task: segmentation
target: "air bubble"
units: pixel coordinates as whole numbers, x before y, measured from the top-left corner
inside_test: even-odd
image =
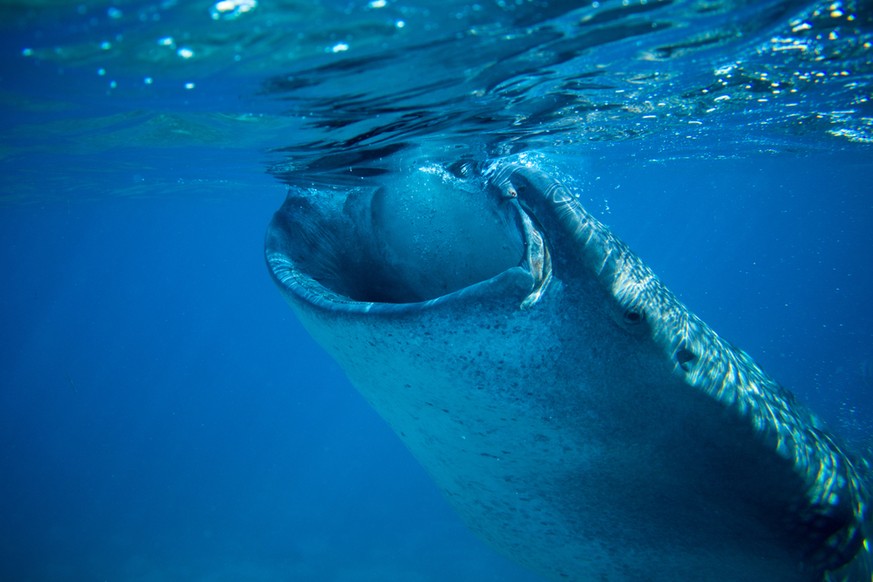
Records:
[[[254,10],[257,6],[256,0],[221,0],[213,5],[210,9],[210,15],[213,20],[233,20]]]

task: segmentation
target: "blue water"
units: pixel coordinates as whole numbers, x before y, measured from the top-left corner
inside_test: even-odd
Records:
[[[4,5],[2,12],[0,209],[0,578],[6,580],[538,581],[484,545],[465,529],[420,467],[298,324],[267,276],[262,254],[264,229],[289,183],[346,183],[401,170],[418,161],[534,152],[575,187],[583,203],[632,247],[691,309],[810,405],[857,451],[868,449],[873,435],[873,201],[869,177],[873,168],[873,17],[867,3],[723,2],[706,9],[694,2],[506,3],[270,3],[265,0],[248,14],[210,18],[210,3],[48,3],[41,9]]]

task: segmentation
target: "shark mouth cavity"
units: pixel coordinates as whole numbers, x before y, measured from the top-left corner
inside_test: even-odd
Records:
[[[526,306],[536,301],[551,277],[551,260],[545,237],[532,214],[522,205],[510,184],[496,185],[464,163],[448,167],[424,166],[387,186],[290,191],[268,234],[268,264],[279,281],[306,296],[320,295],[320,301],[373,304],[412,304],[436,300],[519,269],[529,278],[529,293],[521,303]]]

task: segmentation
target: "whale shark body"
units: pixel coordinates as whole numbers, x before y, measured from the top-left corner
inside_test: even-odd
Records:
[[[366,187],[291,189],[266,234],[266,260],[275,282],[309,332],[338,361],[352,382],[424,466],[469,527],[498,550],[549,579],[571,581],[660,581],[693,580],[792,582],[872,580],[867,464],[848,455],[809,413],[755,363],[688,311],[639,258],[584,209],[569,189],[531,164],[502,161],[480,164],[469,162],[428,166]]]

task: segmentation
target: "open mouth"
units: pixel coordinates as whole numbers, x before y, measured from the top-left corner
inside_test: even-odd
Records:
[[[546,240],[531,214],[524,208],[510,185],[491,184],[482,174],[463,164],[449,169],[431,165],[377,186],[345,189],[293,190],[275,216],[267,237],[267,259],[273,274],[282,284],[303,295],[315,294],[342,303],[410,304],[436,299],[491,279],[519,266],[531,278],[530,293],[522,305],[536,302],[551,276],[551,262]]]

